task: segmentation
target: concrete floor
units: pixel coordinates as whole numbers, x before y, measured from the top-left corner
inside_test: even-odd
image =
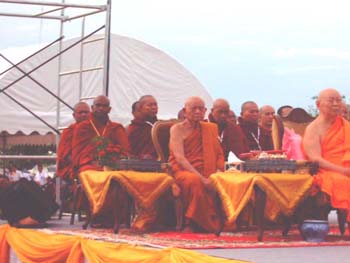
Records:
[[[346,246],[337,246],[331,247],[312,247],[290,248],[264,248],[224,249],[199,249],[194,251],[196,251],[213,256],[226,258],[243,260],[251,262],[262,263],[301,263],[305,262],[324,263],[350,262],[350,247]],[[50,228],[59,228],[64,227],[66,228],[69,223],[70,216],[65,215],[62,220],[58,220],[57,217],[53,217],[48,223]],[[331,213],[330,218],[330,223],[336,223],[336,214]],[[81,228],[82,222],[77,222],[70,228]],[[6,221],[0,221],[0,225],[6,223]]]

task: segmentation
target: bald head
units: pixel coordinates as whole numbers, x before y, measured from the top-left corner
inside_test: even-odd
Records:
[[[258,123],[259,115],[259,111],[258,106],[255,102],[251,101],[246,101],[248,102],[244,102],[241,107],[241,116],[243,120],[249,122],[254,123]]]
[[[272,126],[273,118],[275,114],[275,110],[272,106],[268,105],[265,105],[260,108],[260,126],[264,128],[264,129],[271,130],[272,128]]]
[[[108,97],[104,95],[99,95],[101,96],[98,96],[94,99],[92,107],[92,112],[95,117],[102,120],[100,121],[105,121],[108,119],[108,115],[111,109],[110,105],[110,101]]]
[[[191,97],[187,99],[185,103],[184,110],[186,118],[187,119],[190,121],[197,122],[202,121],[204,118],[206,110],[204,101],[199,97]]]
[[[325,89],[320,92],[316,102],[317,108],[319,109],[320,115],[321,115],[327,118],[335,118],[338,114],[339,116],[342,106],[342,98],[339,92],[335,89],[331,88],[326,88],[328,89]]]
[[[211,115],[214,120],[217,124],[222,125],[226,124],[228,115],[230,110],[230,106],[228,102],[224,99],[218,99],[213,102],[213,106],[211,110]]]
[[[145,120],[154,118],[157,116],[158,110],[158,105],[156,99],[151,95],[145,95],[141,97],[138,102],[139,102],[138,107],[139,107],[140,117]]]
[[[90,111],[90,107],[87,103],[83,102],[77,102],[79,103],[75,104],[74,109],[73,116],[77,124],[78,123],[79,123],[87,119],[89,119],[88,118]]]

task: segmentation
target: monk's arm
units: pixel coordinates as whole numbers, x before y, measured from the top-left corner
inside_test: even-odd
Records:
[[[309,159],[314,162],[318,162],[320,168],[324,168],[324,169],[344,174],[345,175],[350,175],[350,169],[345,167],[340,166],[332,163],[326,160],[322,157],[321,150],[321,138],[319,133],[318,132],[317,126],[314,125],[310,126],[312,125],[308,126],[305,132],[303,140],[303,145],[304,151]]]
[[[124,127],[121,126],[117,128],[116,136],[118,139],[118,141],[123,149],[129,154],[130,152],[130,147],[128,137],[126,132],[124,128]]]
[[[185,156],[184,151],[184,141],[181,129],[178,125],[176,125],[171,128],[170,133],[170,140],[169,144],[171,148],[177,163],[185,170],[196,174],[201,177],[203,177],[190,163]]]

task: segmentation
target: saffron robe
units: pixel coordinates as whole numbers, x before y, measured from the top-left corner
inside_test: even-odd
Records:
[[[89,120],[84,121],[78,124],[75,129],[74,132],[72,144],[72,158],[74,170],[81,172],[87,170],[102,170],[102,168],[99,164],[96,155],[96,145],[93,141],[95,137],[99,136],[96,132],[91,123],[90,120],[92,120],[98,131],[101,136],[105,128],[105,131],[103,137],[108,138],[112,144],[119,145],[127,152],[129,151],[129,145],[127,136],[124,128],[121,124],[108,120],[107,124],[103,124],[94,118],[91,113]]]
[[[265,151],[274,149],[273,144],[271,132],[259,126],[258,124],[245,121],[240,117],[238,118],[239,126],[246,138],[248,145],[249,150],[261,150]],[[260,144],[260,149],[259,147]]]
[[[72,124],[67,128],[63,130],[60,140],[57,153],[57,176],[64,179],[70,179],[74,178],[74,176],[72,166],[72,144],[74,129],[75,128],[77,124],[75,123],[73,124]]]
[[[210,122],[217,124],[219,131],[219,137],[222,149],[224,153],[225,159],[226,161],[231,150],[236,156],[238,156],[242,153],[250,152],[249,151],[248,144],[244,134],[239,126],[231,123],[232,122],[225,123],[224,125],[220,125],[216,123],[212,115],[210,113],[208,117],[208,118]]]
[[[220,228],[220,220],[218,215],[219,211],[215,203],[215,194],[208,192],[198,175],[185,170],[177,163],[172,150],[172,145],[170,145],[170,154],[169,161],[172,167],[175,177],[176,182],[181,189],[181,196],[185,211],[185,217],[193,221],[207,231],[214,232]],[[218,138],[218,133],[217,126],[211,123],[201,122],[200,128],[193,131],[184,141],[184,155],[194,168],[206,178],[220,170],[224,170],[224,157]]]
[[[322,158],[332,163],[345,167],[350,167],[350,124],[344,119],[338,117],[331,127],[328,130],[325,136],[321,142],[321,150]],[[350,178],[342,174],[324,169],[320,168],[319,172],[314,177],[313,186],[317,189],[329,195],[332,207],[342,209],[350,210]]]
[[[130,145],[130,155],[139,159],[151,159],[156,160],[158,156],[152,141],[151,132],[153,125],[153,123],[157,121],[156,117],[155,119],[147,122],[147,121],[136,119],[132,120],[131,124],[128,127],[128,137]]]

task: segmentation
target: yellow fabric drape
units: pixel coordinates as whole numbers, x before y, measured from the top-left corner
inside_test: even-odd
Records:
[[[265,216],[274,221],[280,213],[288,216],[292,214],[299,203],[303,200],[310,190],[312,183],[312,177],[307,174],[300,174],[252,173],[226,172],[224,173],[217,173],[210,176],[210,178],[220,196],[224,210],[228,220],[228,224],[233,223],[237,217],[252,197],[254,193],[254,185],[258,186],[266,193],[267,199],[265,212]]]
[[[136,199],[137,203],[145,208],[149,208],[157,199],[160,195],[166,191],[173,182],[173,178],[165,173],[153,173],[129,171],[97,171],[89,170],[81,173],[79,175],[80,180],[87,194],[92,209],[92,213],[95,214],[99,212],[103,205],[108,191],[111,180],[115,180],[121,184],[132,197]]]
[[[65,262],[74,263],[83,263],[85,257],[88,262],[94,262],[98,263],[109,262],[151,263],[156,262],[160,263],[164,262],[194,262],[223,263],[234,262],[238,263],[244,261],[231,260],[218,258],[183,249],[169,248],[160,250],[125,244],[120,244],[90,240],[77,236],[70,236],[46,233],[37,230],[21,229],[13,228],[3,224],[0,228],[0,244],[2,244],[0,252],[1,263],[9,263],[9,246],[2,246],[6,241],[14,251],[21,262],[30,263],[44,262],[53,263]]]

